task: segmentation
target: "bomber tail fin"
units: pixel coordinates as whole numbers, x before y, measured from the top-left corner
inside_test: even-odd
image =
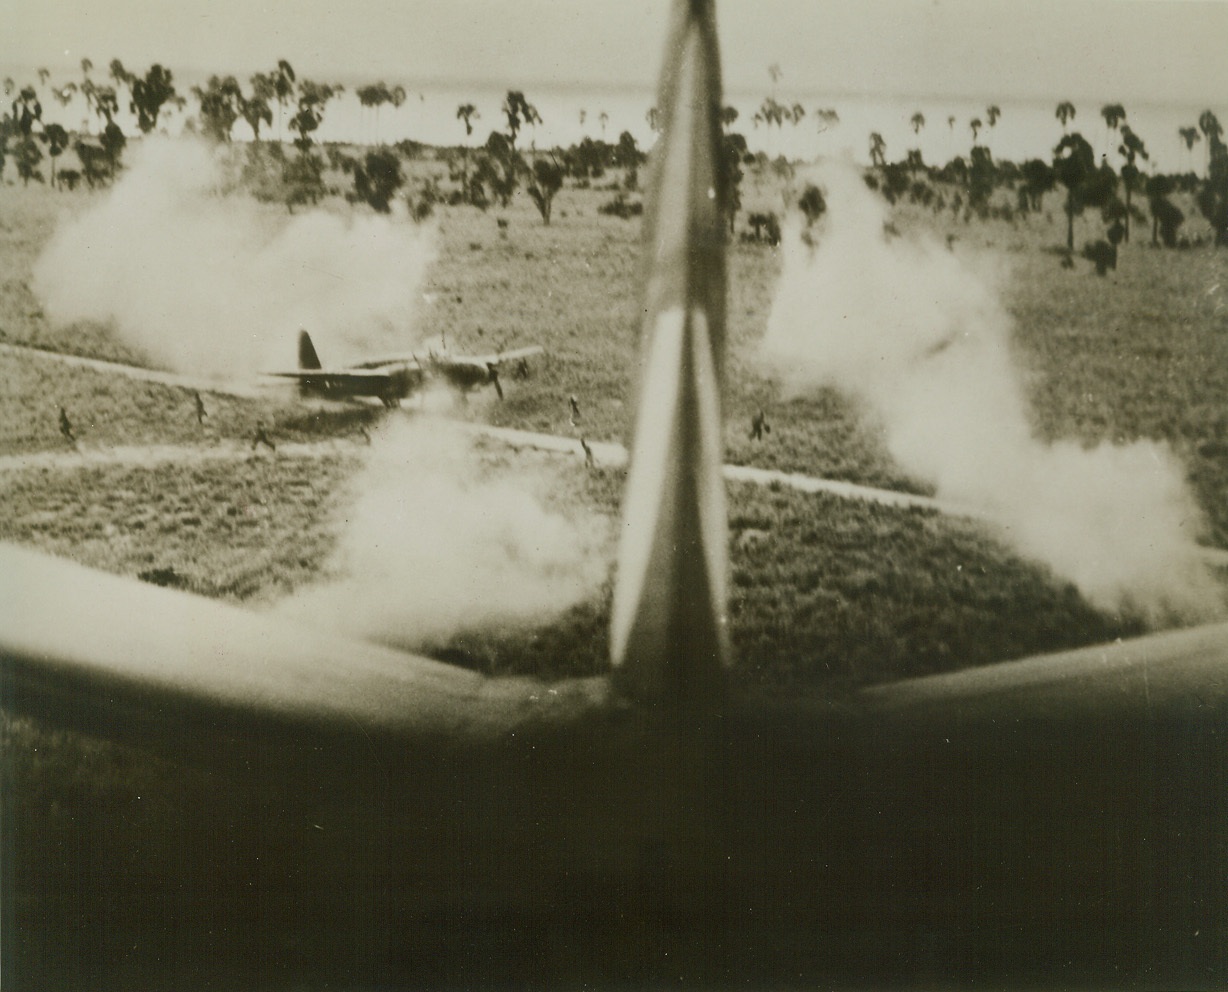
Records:
[[[300,370],[317,370],[322,368],[322,364],[319,359],[309,335],[305,330],[300,330],[298,346],[298,357]]]

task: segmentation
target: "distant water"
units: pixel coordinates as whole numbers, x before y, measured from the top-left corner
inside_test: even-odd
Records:
[[[779,92],[775,99],[784,104],[800,103],[807,114],[797,125],[755,126],[753,116],[767,94],[729,95],[726,101],[740,112],[734,129],[745,136],[752,150],[804,160],[849,153],[861,164],[869,161],[869,135],[875,131],[884,138],[888,160],[902,160],[909,149],[920,148],[927,163],[943,163],[958,153],[967,156],[972,143],[971,119],[983,121],[977,142],[989,147],[996,157],[1020,161],[1035,157],[1048,160],[1064,129],[1054,115],[1058,101],[997,101],[1002,114],[993,128],[988,127],[987,102],[939,98],[833,96]],[[406,101],[399,109],[386,105],[377,113],[360,105],[352,87],[328,106],[318,139],[361,143],[409,138],[430,144],[477,144],[505,124],[500,109],[506,89],[483,84],[408,84]],[[655,99],[651,90],[524,88],[526,98],[538,108],[543,124],[523,130],[518,144],[541,149],[571,145],[586,136],[614,141],[626,130],[646,149],[654,139],[646,116]],[[1196,126],[1199,114],[1210,105],[1140,104],[1126,104],[1127,122],[1145,143],[1151,158],[1144,170],[1205,172],[1206,143],[1200,140],[1190,152],[1178,135],[1179,127]],[[1067,128],[1078,131],[1116,167],[1118,134],[1108,131],[1096,103],[1075,101],[1077,115]],[[75,129],[83,126],[85,102],[78,96],[63,108],[48,94],[43,96],[45,118]],[[468,137],[456,109],[471,102],[478,110]],[[840,123],[826,128],[815,114],[819,108],[836,110]],[[181,94],[204,79],[176,75]],[[178,132],[185,114],[174,112],[167,121],[168,131]],[[233,130],[236,141],[250,138],[250,130],[241,120]],[[119,120],[127,133],[136,134],[135,122],[125,113]],[[1209,106],[1228,126],[1228,105]],[[918,111],[926,122],[917,134],[909,122]],[[284,122],[279,131],[289,141],[290,131]],[[265,135],[278,136],[277,122]],[[186,113],[195,112],[192,100]]]

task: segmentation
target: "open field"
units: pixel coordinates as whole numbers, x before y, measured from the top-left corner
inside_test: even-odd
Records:
[[[1156,437],[1174,446],[1211,520],[1215,544],[1226,545],[1228,467],[1228,262],[1215,250],[1156,251],[1148,246],[1144,229],[1122,250],[1118,269],[1105,279],[1091,278],[1084,262],[1068,273],[1046,249],[1061,244],[1064,222],[1054,193],[1048,211],[1010,224],[1000,221],[966,223],[906,205],[897,208],[897,226],[954,236],[955,251],[1005,272],[1000,286],[1014,326],[1013,347],[1027,378],[1035,429],[1041,437],[1091,443]],[[551,356],[532,380],[509,392],[508,401],[488,412],[493,423],[552,433],[569,433],[567,396],[580,397],[584,433],[595,439],[621,439],[628,425],[636,324],[638,223],[598,214],[597,207],[614,195],[607,190],[563,189],[556,201],[555,221],[546,228],[523,196],[507,210],[486,214],[467,208],[439,208],[439,258],[430,273],[419,327],[424,338],[444,334],[455,350],[484,352],[529,341],[545,344]],[[786,399],[756,368],[753,354],[764,329],[779,264],[774,250],[762,244],[735,242],[730,255],[729,399],[727,405],[727,460],[924,493],[926,486],[892,466],[874,424],[838,393],[824,388]],[[58,213],[82,210],[97,194],[60,195],[41,189],[8,188],[0,242],[0,262],[5,273],[0,340],[139,364],[143,357],[105,327],[86,320],[61,329],[50,325],[29,287],[32,262],[49,237]],[[746,440],[750,417],[760,405],[769,410],[773,443],[759,446]],[[779,210],[780,197],[765,178],[757,195],[748,177],[748,194]],[[495,213],[508,222],[505,230],[495,227]],[[422,173],[442,168],[419,162]]]
[[[1102,640],[1140,630],[1140,618],[1099,614],[1062,581],[1014,557],[974,524],[918,513],[736,486],[731,489],[734,636],[744,670],[767,683],[834,687]],[[994,258],[1014,328],[1011,345],[1025,372],[1034,429],[1044,439],[1073,439],[1085,444],[1156,437],[1173,445],[1209,522],[1208,543],[1228,548],[1228,263],[1214,250],[1157,251],[1138,243],[1123,250],[1118,270],[1107,279],[1061,270],[1046,249],[1062,237],[1061,212],[1018,222],[961,222],[900,206],[895,223],[955,238],[955,251]],[[557,198],[553,224],[545,227],[522,196],[496,217],[465,207],[437,208],[438,259],[429,272],[419,330],[464,353],[540,342],[549,352],[527,380],[512,382],[504,404],[483,399],[455,413],[521,429],[620,440],[628,422],[636,336],[638,223],[597,213],[611,191],[567,188]],[[59,472],[0,480],[11,495],[3,524],[8,538],[34,542],[128,575],[159,558],[201,592],[267,600],[306,581],[336,536],[327,512],[301,519],[296,501],[306,483],[336,510],[345,473],[329,459],[311,464],[254,461],[239,473],[264,478],[285,528],[264,533],[265,554],[214,525],[232,479],[225,468],[90,470],[89,481]],[[262,420],[279,442],[360,437],[381,418],[374,409],[307,409],[279,394],[253,399],[206,393],[209,418],[198,425],[190,391],[6,354],[0,398],[0,452],[19,453],[62,448],[54,408],[68,407],[83,449],[118,445],[246,443]],[[856,403],[825,387],[785,399],[754,361],[780,265],[774,248],[736,241],[731,252],[726,460],[926,494],[929,488],[893,466],[878,426]],[[9,188],[0,257],[6,264],[0,340],[127,362],[143,361],[109,326],[89,322],[53,327],[30,289],[31,270],[59,215],[87,208],[97,194]],[[602,669],[606,603],[594,601],[558,628],[493,642],[467,635],[444,653],[486,670],[558,674]],[[613,518],[621,473],[602,471],[576,481],[579,497]],[[118,529],[141,550],[125,553],[125,543],[82,544],[80,527]],[[763,442],[748,440],[749,417],[760,405],[768,410],[774,432]],[[746,193],[768,205],[781,200],[773,180],[750,178]],[[294,533],[312,552],[293,563],[272,549]],[[87,513],[82,501],[113,488],[132,498],[108,497]],[[567,398],[574,393],[582,405],[580,424],[570,425]],[[427,176],[442,167],[425,161],[416,168]],[[180,529],[178,518],[202,521]]]
[[[732,633],[741,677],[762,687],[834,692],[872,682],[1127,636],[1140,630],[1139,622],[1102,616],[1083,603],[1074,588],[1019,560],[968,522],[936,514],[740,483],[731,487]],[[261,608],[317,581],[336,542],[361,453],[298,458],[260,453],[241,460],[185,465],[43,469],[0,475],[0,492],[6,507],[0,537],[101,568]],[[609,584],[598,595],[543,626],[463,633],[434,653],[491,674],[561,678],[606,672]],[[561,505],[577,503],[613,519],[624,473],[582,470],[577,460],[553,498]],[[498,448],[487,456],[494,472],[512,456]]]

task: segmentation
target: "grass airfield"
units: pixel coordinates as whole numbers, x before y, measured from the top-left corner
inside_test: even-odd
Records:
[[[141,751],[4,717],[6,843],[20,848],[21,931],[10,945],[28,970],[115,987],[141,981],[143,961],[214,961],[200,972],[237,986],[240,966],[258,960],[264,987],[292,987],[349,948],[331,890],[358,916],[372,910],[352,879],[388,855],[364,849],[364,837],[424,844],[424,837],[371,830],[404,799],[372,806],[367,783],[286,782],[257,786],[165,762]],[[0,357],[0,456],[61,452],[54,465],[0,471],[0,537],[100,568],[264,610],[317,581],[330,565],[366,448],[359,428],[378,433],[382,417],[415,417],[414,407],[387,415],[368,408],[317,410],[280,397],[243,398],[205,392],[208,420],[197,424],[190,391],[8,353]],[[1097,611],[1069,583],[1014,553],[973,520],[744,484],[730,484],[731,623],[738,679],[758,692],[831,698],[868,684],[1126,637],[1147,629],[1141,616]],[[895,223],[957,234],[956,250],[999,255],[1011,274],[1004,287],[1038,435],[1083,442],[1159,437],[1174,448],[1209,522],[1206,544],[1228,549],[1228,283],[1228,255],[1207,249],[1159,253],[1139,241],[1123,250],[1117,273],[1098,280],[1084,262],[1068,273],[1043,249],[1061,242],[1064,220],[1051,193],[1049,217],[1019,222],[954,223],[902,209]],[[430,275],[421,329],[463,352],[540,342],[550,354],[527,381],[510,383],[506,403],[476,400],[455,415],[523,429],[574,436],[566,398],[580,397],[583,433],[593,440],[621,440],[629,415],[636,324],[638,224],[597,214],[609,192],[565,189],[547,229],[522,196],[503,214],[509,226],[465,207],[440,209],[440,256]],[[753,364],[779,265],[766,245],[735,243],[732,247],[726,460],[924,494],[928,488],[892,464],[876,427],[834,390],[786,400]],[[0,342],[136,364],[147,363],[103,323],[52,327],[31,290],[29,272],[59,213],[81,209],[94,195],[0,186]],[[542,627],[463,632],[432,653],[490,674],[560,678],[604,672],[610,582],[595,596]],[[563,481],[549,497],[562,512],[578,507],[615,519],[624,473],[607,467],[588,472],[578,458],[550,461]],[[71,411],[83,452],[130,446],[219,449],[226,455],[184,464],[92,465],[65,445],[55,422],[60,403]],[[533,955],[552,942],[548,933],[501,935],[493,918],[471,954]],[[268,422],[279,445],[313,447],[314,453],[249,451],[255,422]],[[476,455],[496,474],[525,456],[483,444]],[[750,416],[763,404],[774,428],[765,444],[747,440]],[[199,918],[199,892],[210,892],[220,929]],[[58,960],[45,935],[78,928]],[[749,198],[779,204],[779,194],[764,180]],[[478,852],[477,861],[493,867],[498,852]],[[82,970],[107,960],[107,975]]]
[[[252,398],[205,392],[208,418],[199,425],[190,391],[8,352],[0,365],[0,455],[64,450],[55,407],[69,409],[83,450],[135,445],[248,446],[260,420],[282,445],[338,442],[315,458],[265,457],[192,469],[95,467],[76,473],[69,451],[55,469],[0,474],[6,504],[0,535],[127,576],[161,567],[201,592],[265,605],[310,582],[334,542],[367,431],[378,431],[381,413],[365,407],[302,405],[283,389]],[[1097,611],[1066,581],[1011,552],[974,521],[732,483],[730,487],[731,625],[739,673],[762,687],[833,692],[871,682],[1129,636],[1145,628],[1142,617]],[[1210,249],[1159,252],[1135,240],[1109,279],[1096,279],[1084,264],[1067,273],[1044,248],[1060,241],[1063,220],[1052,196],[1046,217],[965,224],[904,206],[896,210],[896,226],[954,235],[957,250],[992,256],[1007,273],[1002,291],[1015,325],[1012,346],[1025,375],[1035,431],[1041,438],[1096,442],[1157,438],[1173,446],[1209,522],[1206,544],[1228,548],[1228,261]],[[438,208],[438,257],[429,274],[418,332],[472,354],[537,342],[548,350],[526,381],[510,381],[503,404],[481,395],[451,413],[503,426],[593,440],[622,440],[629,420],[637,326],[638,223],[597,213],[609,191],[565,188],[547,228],[523,196],[506,211]],[[923,494],[931,490],[893,465],[876,424],[853,401],[826,387],[787,399],[754,362],[780,265],[774,248],[735,240],[730,251],[729,397],[726,406],[726,461]],[[32,267],[58,216],[85,208],[98,195],[9,187],[0,257],[6,268],[0,342],[143,365],[112,327],[90,321],[51,325],[30,288]],[[484,671],[546,676],[604,671],[604,621],[583,623],[579,640],[540,630],[557,655],[523,654],[523,630],[503,645],[498,632],[485,631],[437,648]],[[578,451],[553,499],[616,520],[622,470],[584,471]],[[278,525],[239,536],[226,509],[254,494]],[[780,189],[753,174],[745,180],[748,209],[780,203]],[[751,414],[767,408],[773,431],[763,442],[748,439]],[[570,395],[580,401],[581,423],[569,423]],[[609,610],[605,600],[586,604],[590,620]],[[397,416],[416,416],[413,400]]]

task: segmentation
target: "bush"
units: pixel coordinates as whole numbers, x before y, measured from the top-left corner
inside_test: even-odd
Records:
[[[597,207],[600,214],[616,216],[625,219],[642,215],[643,211],[642,201],[636,200],[628,200],[624,193],[619,192],[610,200]]]
[[[1097,275],[1105,277],[1109,268],[1116,270],[1118,252],[1116,244],[1102,239],[1085,245],[1082,253],[1084,257],[1094,263]]]
[[[747,223],[753,228],[752,232],[743,234],[743,240],[752,242],[765,243],[774,246],[779,244],[781,240],[781,230],[778,217],[774,212],[764,213],[751,213],[747,218]]]

